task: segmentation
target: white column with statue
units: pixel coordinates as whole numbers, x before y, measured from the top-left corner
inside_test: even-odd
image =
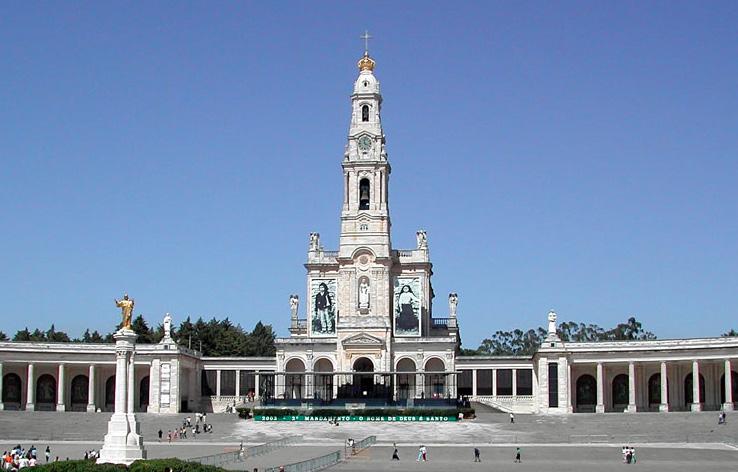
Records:
[[[108,432],[105,436],[103,445],[97,462],[129,465],[136,460],[145,459],[146,455],[143,445],[143,439],[140,433],[140,426],[133,410],[133,394],[134,390],[133,379],[134,369],[133,364],[136,339],[137,335],[131,328],[131,321],[134,304],[134,299],[129,299],[127,293],[121,301],[116,300],[116,306],[121,307],[123,319],[122,327],[113,336],[116,342],[116,369],[115,410],[108,424]]]

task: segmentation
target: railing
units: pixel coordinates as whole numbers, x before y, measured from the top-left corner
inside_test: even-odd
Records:
[[[339,254],[339,251],[322,251],[322,255],[326,258],[337,258]]]
[[[284,447],[302,440],[302,436],[298,435],[247,448],[242,447],[238,450],[206,456],[202,456],[188,459],[188,462],[196,462],[205,465],[212,465],[216,466],[232,462],[245,461],[246,458],[260,455],[268,453],[280,448]]]
[[[531,413],[535,410],[534,395],[507,395],[485,396],[478,395],[472,398],[473,400],[493,407],[505,412],[522,413]]]
[[[432,318],[431,321],[431,328],[438,329],[440,329],[447,328],[449,323],[449,318]]]
[[[413,257],[413,251],[411,250],[397,250],[396,253],[398,257],[403,258],[409,258]]]
[[[376,436],[369,436],[358,442],[356,442],[351,446],[347,445],[345,448],[344,457],[349,457],[349,455],[355,455],[359,453],[365,449],[375,444],[376,442]]]
[[[341,451],[336,451],[331,453],[311,459],[295,463],[289,464],[279,467],[266,468],[265,472],[279,472],[283,470],[285,472],[315,472],[332,466],[338,464],[341,460]]]

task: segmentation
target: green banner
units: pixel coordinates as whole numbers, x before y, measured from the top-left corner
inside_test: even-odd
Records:
[[[454,422],[459,419],[455,416],[420,416],[416,415],[408,416],[377,416],[373,415],[369,416],[360,415],[342,416],[317,416],[295,415],[254,415],[254,421],[288,421],[292,422],[301,421],[325,422],[330,420],[334,420],[348,422]]]

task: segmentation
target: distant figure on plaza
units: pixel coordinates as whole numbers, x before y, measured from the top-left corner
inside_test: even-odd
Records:
[[[481,462],[480,453],[480,451],[478,447],[475,447],[474,450],[474,462]]]
[[[726,418],[727,416],[725,412],[721,412],[719,413],[718,424],[721,425],[727,424],[726,423]]]
[[[393,443],[393,451],[392,458],[393,462],[395,460],[399,461],[400,460],[398,452],[398,447],[397,449],[396,443]]]
[[[510,416],[510,423],[513,424],[514,424],[515,420],[514,415],[511,411]]]
[[[124,295],[122,300],[114,300],[117,307],[121,308],[122,312],[122,329],[131,329],[131,322],[135,301],[129,298],[128,293],[124,294]]]
[[[516,453],[514,462],[517,463],[521,463],[521,451],[520,447],[517,447],[516,449]]]

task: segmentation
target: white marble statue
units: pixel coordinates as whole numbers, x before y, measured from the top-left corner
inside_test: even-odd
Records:
[[[555,335],[557,330],[557,322],[556,324],[557,317],[556,313],[552,310],[548,313],[548,334],[550,334]]]
[[[172,316],[168,312],[163,319],[164,338],[166,339],[170,339],[171,338]]]
[[[421,230],[417,231],[416,234],[417,244],[417,248],[420,249],[427,248],[427,236],[426,231],[421,229]]]
[[[457,314],[458,297],[457,293],[453,292],[452,292],[450,293],[449,294],[449,315],[451,318],[455,318]]]
[[[359,288],[359,309],[368,309],[370,301],[369,286],[368,280],[365,278],[363,278],[360,283]]]
[[[309,250],[312,251],[317,251],[319,250],[320,242],[320,237],[319,233],[312,232],[314,233],[310,233],[310,237]]]
[[[291,317],[292,319],[296,319],[298,315],[299,300],[299,296],[295,294],[291,294],[289,298],[290,307],[291,311]]]

